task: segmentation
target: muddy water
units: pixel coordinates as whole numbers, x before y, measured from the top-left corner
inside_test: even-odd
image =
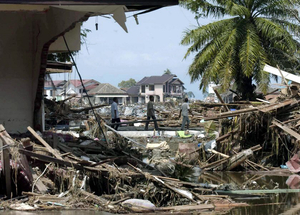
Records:
[[[274,176],[258,174],[235,173],[211,172],[202,174],[196,169],[194,174],[189,178],[193,182],[219,184],[229,184],[229,189],[241,189],[247,187],[252,190],[267,189],[285,189],[292,188],[299,189],[299,183],[294,183],[290,187],[285,183],[289,177],[288,175],[284,176]],[[242,196],[234,197],[233,200],[237,202],[245,202],[251,205],[250,207],[240,207],[229,210],[219,211],[220,214],[235,215],[263,215],[292,214],[296,213],[285,213],[300,203],[300,193],[282,193],[280,194],[266,194],[262,196],[251,198]],[[83,215],[112,215],[109,213],[96,211],[76,210],[69,211],[52,211],[30,212],[0,211],[0,215]],[[297,182],[297,180],[292,181]]]
[[[197,178],[198,182],[209,182],[217,184],[230,184],[229,188],[233,188],[240,189],[247,187],[252,190],[267,189],[286,189],[293,188],[300,189],[299,184],[294,184],[290,187],[285,183],[290,176],[272,176],[268,175],[237,173],[221,173],[215,173],[203,174]],[[233,215],[275,215],[284,213],[289,214],[293,213],[286,213],[297,205],[300,201],[300,193],[282,193],[280,194],[265,194],[260,197],[250,198],[241,197],[233,198],[234,201],[239,202],[245,202],[251,205],[250,207],[245,207],[235,208],[224,214]]]

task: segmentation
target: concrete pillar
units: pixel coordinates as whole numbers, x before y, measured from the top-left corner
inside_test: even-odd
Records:
[[[20,11],[14,12],[0,11],[0,27],[1,31],[0,38],[0,123],[4,125],[7,131],[12,132],[25,132],[28,126],[33,126],[34,122],[34,111],[37,115],[40,113],[38,121],[42,128],[41,118],[42,114],[40,109],[43,94],[44,74],[46,65],[48,50],[51,43],[55,41],[58,37],[74,27],[76,22],[88,18],[82,13],[70,11],[55,8],[51,8],[46,12]]]

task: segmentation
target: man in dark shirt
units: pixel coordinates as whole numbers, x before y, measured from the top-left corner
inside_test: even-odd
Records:
[[[150,99],[150,100],[147,104],[147,120],[150,120],[151,117],[153,120],[157,120],[156,119],[154,111],[157,111],[158,113],[160,112],[155,109],[154,108],[154,98],[151,94]],[[155,129],[156,130],[159,132],[158,125],[157,126],[157,121],[154,121]],[[145,130],[149,130],[148,129],[149,122],[146,122],[145,129]]]
[[[120,123],[119,113],[118,108],[118,100],[115,96],[115,98],[113,98],[113,103],[111,105],[111,115],[112,121],[111,119],[112,124],[115,123]],[[111,127],[116,130],[118,129],[119,125],[119,124],[115,125],[112,125]]]

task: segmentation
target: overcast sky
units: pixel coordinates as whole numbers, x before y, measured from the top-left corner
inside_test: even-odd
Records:
[[[83,79],[94,79],[102,83],[109,83],[117,87],[122,80],[127,80],[133,77],[137,82],[145,76],[162,75],[165,69],[169,69],[174,74],[185,83],[186,91],[192,91],[198,99],[203,99],[203,95],[199,89],[199,81],[194,83],[190,83],[190,78],[187,72],[189,66],[194,58],[190,55],[187,59],[183,59],[188,47],[180,45],[180,42],[186,29],[193,29],[197,24],[192,13],[182,7],[176,6],[163,8],[149,13],[138,16],[139,25],[137,25],[134,18],[131,13],[127,13],[127,20],[126,24],[128,29],[128,34],[112,19],[98,17],[98,32],[95,28],[96,18],[92,17],[88,21],[84,23],[83,27],[92,30],[87,37],[87,46],[83,45],[80,52],[75,59],[78,67]],[[66,75],[57,75],[52,79],[56,80],[66,78]],[[200,24],[207,24],[209,20],[203,19]],[[78,78],[73,71],[71,79]]]

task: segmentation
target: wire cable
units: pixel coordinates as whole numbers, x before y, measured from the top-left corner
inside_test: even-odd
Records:
[[[68,53],[72,60],[77,72],[79,78],[84,91],[86,95],[90,106],[93,114],[98,124],[99,128],[100,129],[107,144],[108,146],[108,142],[104,133],[103,129],[102,129],[100,120],[96,114],[94,110],[94,108],[92,104],[89,96],[83,83],[83,81],[80,73],[79,72],[77,65],[70,50],[64,35],[63,34],[63,38],[66,46],[68,50]]]

